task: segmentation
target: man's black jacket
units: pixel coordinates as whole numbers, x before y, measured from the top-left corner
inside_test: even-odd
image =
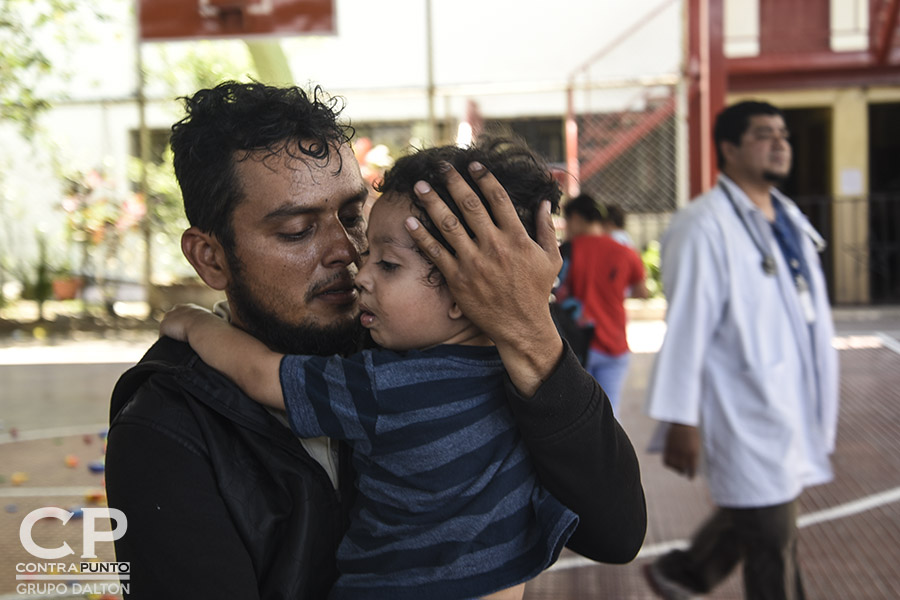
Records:
[[[313,460],[290,430],[218,372],[205,365],[187,345],[163,337],[138,364],[123,375],[112,394],[105,476],[110,507],[122,510],[128,519],[127,533],[116,542],[117,560],[131,562],[130,597],[135,598],[208,598],[317,600],[325,598],[336,577],[335,553],[348,521],[353,492],[349,455],[341,456],[340,489],[336,492],[323,468]],[[594,560],[617,563],[630,561],[641,547],[646,527],[646,512],[638,465],[631,443],[615,420],[604,393],[567,348],[559,366],[532,399],[519,398],[510,382],[507,387],[514,415],[543,485],[580,516],[580,525],[567,546]]]

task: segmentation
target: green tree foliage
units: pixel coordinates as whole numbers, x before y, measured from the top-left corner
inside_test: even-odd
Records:
[[[80,2],[76,0],[0,0],[0,120],[17,123],[23,135],[29,138],[34,134],[36,117],[50,105],[41,95],[41,84],[53,71],[53,65],[45,50],[48,43],[65,46],[78,40],[84,30],[79,25],[87,14],[100,19],[104,17],[91,7],[94,3]]]
[[[95,3],[76,0],[0,0],[0,124],[13,124],[27,141],[35,144],[38,116],[51,106],[46,95],[52,81],[66,80],[66,72],[52,63],[52,50],[67,49],[88,37],[90,28],[85,23],[106,20],[106,16],[95,7]],[[6,281],[6,274],[17,269],[20,261],[10,257],[15,245],[9,231],[3,228],[0,232],[0,305],[4,304],[3,285]],[[5,197],[4,178],[8,164],[0,166],[0,221],[10,221],[20,217],[16,200]],[[37,260],[38,267],[45,257],[39,256]],[[39,243],[38,252],[43,252]]]
[[[201,40],[180,44],[154,44],[146,46],[144,52],[144,68],[148,87],[155,93],[170,98],[191,94],[200,88],[210,88],[226,80],[248,81],[252,78],[257,78],[254,64],[244,42],[237,40]]]

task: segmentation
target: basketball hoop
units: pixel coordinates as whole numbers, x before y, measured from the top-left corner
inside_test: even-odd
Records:
[[[273,11],[273,0],[198,0],[199,4],[198,9],[201,16],[208,19],[224,18],[236,14],[241,15],[246,14],[256,16],[272,15]]]
[[[161,41],[191,39],[242,38],[263,36],[320,35],[331,35],[335,34],[334,5],[337,0],[139,0],[140,41]]]

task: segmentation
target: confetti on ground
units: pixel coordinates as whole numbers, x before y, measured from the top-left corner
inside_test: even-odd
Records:
[[[10,478],[10,482],[14,485],[18,486],[27,481],[28,481],[28,475],[23,472],[14,472]]]
[[[103,490],[93,490],[85,493],[85,501],[92,503],[100,503],[106,501],[106,492]]]
[[[79,458],[74,455],[70,454],[65,457],[64,462],[65,465],[70,468],[75,468],[79,463]]]

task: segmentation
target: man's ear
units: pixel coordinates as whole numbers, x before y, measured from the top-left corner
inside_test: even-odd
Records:
[[[725,165],[734,164],[735,162],[734,157],[736,153],[739,149],[739,146],[727,140],[723,140],[720,144],[720,148],[722,155],[725,160]]]
[[[182,234],[181,245],[183,254],[204,282],[210,287],[216,290],[225,290],[230,279],[230,273],[224,250],[214,235],[203,232],[196,227],[191,227]]]

